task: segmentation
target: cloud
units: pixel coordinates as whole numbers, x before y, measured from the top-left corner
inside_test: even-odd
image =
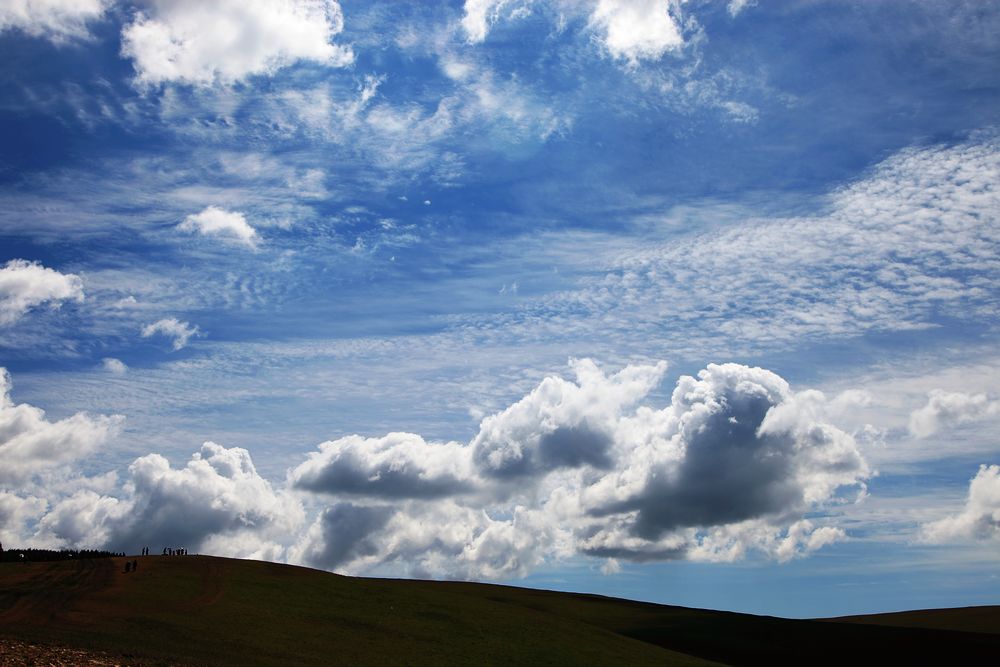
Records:
[[[257,472],[248,451],[240,448],[228,448],[206,441],[183,468],[173,469],[165,457],[152,453],[135,460],[129,467],[129,477],[121,499],[84,490],[60,501],[39,521],[37,537],[54,539],[65,544],[97,546],[130,550],[147,545],[164,545],[198,550],[211,539],[215,546],[249,544],[252,550],[260,548],[263,538],[273,534],[286,535],[295,531],[303,517],[301,506],[288,494],[277,492]],[[228,555],[246,555],[235,547]],[[248,533],[251,539],[239,539]]]
[[[570,363],[579,380],[576,384],[557,377],[546,378],[535,390],[507,409],[482,421],[479,432],[471,444],[475,461],[485,475],[497,478],[538,475],[557,468],[590,465],[597,468],[607,468],[611,466],[610,451],[613,443],[614,431],[623,409],[634,405],[659,383],[666,369],[666,363],[650,366],[631,366],[608,378],[589,360],[575,360]]]
[[[176,318],[171,317],[162,319],[154,323],[146,325],[141,332],[141,337],[146,338],[159,334],[173,339],[172,346],[173,350],[177,351],[185,347],[192,336],[197,336],[200,332],[197,326],[192,326],[187,322],[181,321]]]
[[[23,483],[37,473],[71,462],[91,453],[118,433],[124,421],[123,416],[92,416],[82,412],[55,422],[47,420],[43,410],[25,403],[16,405],[10,397],[12,386],[10,375],[5,368],[0,367],[0,485]]]
[[[635,562],[670,559],[733,561],[754,553],[781,561],[803,556],[847,536],[829,510],[851,499],[844,492],[862,488],[871,474],[852,437],[826,421],[843,407],[814,390],[794,392],[784,380],[767,370],[734,364],[710,365],[694,377],[680,376],[667,404],[659,409],[645,404],[664,378],[665,363],[633,364],[609,374],[587,359],[571,361],[575,381],[548,376],[516,403],[482,420],[478,433],[467,443],[429,441],[412,433],[392,433],[376,439],[353,435],[324,443],[288,471],[284,487],[274,487],[258,474],[248,451],[207,442],[179,469],[158,453],[135,459],[116,494],[114,477],[67,479],[46,487],[48,507],[31,500],[31,488],[22,485],[22,498],[6,497],[3,511],[20,518],[8,528],[36,544],[136,548],[143,545],[172,545],[236,555],[286,560],[351,573],[492,579],[524,576],[544,563],[579,555]],[[43,423],[38,410],[18,405],[22,413],[8,423]],[[69,461],[66,457],[28,467],[16,478]],[[80,438],[79,415],[47,427],[71,425]],[[92,428],[108,423],[89,418]],[[81,454],[94,448],[76,445]]]
[[[356,435],[322,443],[318,447],[319,451],[310,454],[308,460],[290,471],[289,480],[293,487],[313,492],[365,496],[392,499],[417,498],[431,498],[461,494],[471,490],[469,456],[459,443],[427,443],[418,435],[406,433],[391,433],[382,438],[363,438]]]
[[[511,407],[485,418],[470,443],[431,443],[413,434],[391,434],[383,438],[350,437],[326,443],[289,474],[290,484],[301,491],[316,491],[334,500],[290,553],[293,560],[347,572],[399,573],[473,578],[519,576],[548,559],[579,553],[604,558],[639,561],[671,559],[736,560],[754,551],[781,561],[804,555],[847,536],[831,522],[806,519],[806,514],[839,501],[842,489],[861,488],[871,473],[852,436],[824,420],[840,407],[817,391],[793,392],[785,381],[767,370],[734,364],[710,365],[695,377],[681,376],[668,406],[658,411],[640,404],[662,380],[666,364],[632,365],[608,376],[589,360],[572,361],[576,382],[550,376]]]
[[[303,540],[291,550],[291,561],[344,572],[402,572],[419,578],[434,577],[469,579],[495,579],[524,576],[540,564],[552,549],[555,530],[540,513],[517,508],[510,519],[493,520],[483,510],[464,507],[449,501],[428,504],[409,503],[403,506],[365,506],[343,503],[328,507],[313,524]]]
[[[177,226],[180,231],[192,232],[207,236],[215,236],[233,243],[244,245],[250,248],[256,248],[259,237],[256,231],[246,220],[242,213],[229,211],[216,206],[208,206],[200,213],[189,215]]]
[[[102,361],[102,368],[111,374],[120,376],[125,375],[128,370],[128,366],[120,360],[115,358],[104,358]]]
[[[230,84],[253,75],[268,74],[300,61],[309,61],[332,67],[346,66],[354,60],[351,48],[331,43],[333,38],[343,30],[343,14],[336,0],[218,0],[208,3],[197,0],[149,0],[122,31],[122,55],[133,60],[137,84],[158,86],[167,82],[205,86],[217,83]]]
[[[518,10],[529,6],[532,2],[518,2],[514,0],[465,0],[464,7],[464,13],[461,24],[469,42],[477,43],[485,40],[492,25],[498,21],[504,14],[504,10],[509,8],[507,17],[513,16]]]
[[[18,29],[31,36],[45,38],[57,44],[61,44],[69,40],[89,37],[87,24],[102,17],[109,3],[107,0],[5,0],[0,6],[0,32],[10,29]]]
[[[677,550],[689,557],[715,559],[741,556],[751,546],[776,555],[775,536],[810,509],[831,499],[840,487],[860,486],[871,474],[852,436],[822,421],[827,400],[819,391],[792,392],[785,381],[769,371],[735,364],[710,365],[695,377],[685,376],[679,380],[669,407],[657,413],[640,410],[628,427],[633,436],[641,435],[641,444],[630,449],[611,474],[582,490],[582,501],[589,515],[613,519],[589,536],[587,550],[607,556],[645,558],[652,554]]]
[[[39,305],[48,303],[52,308],[58,308],[63,301],[73,301],[82,302],[84,298],[82,281],[79,276],[72,274],[63,274],[45,267],[38,263],[19,259],[9,260],[0,271],[0,326],[8,325],[18,320],[31,309]]]
[[[23,544],[23,535],[25,526],[43,515],[48,507],[47,500],[34,496],[22,497],[7,491],[0,490],[0,542],[6,543],[8,547],[14,544]]]
[[[837,189],[828,196],[828,208],[817,215],[786,218],[750,219],[714,230],[659,242],[653,241],[605,260],[610,268],[575,291],[548,295],[492,325],[514,339],[538,334],[541,327],[558,317],[559,335],[571,340],[595,335],[633,341],[643,332],[684,342],[686,353],[693,356],[717,354],[721,348],[732,354],[797,344],[804,340],[862,335],[867,332],[909,331],[934,327],[944,320],[989,323],[1000,303],[1000,266],[996,259],[1000,226],[990,223],[1000,210],[1000,192],[991,185],[1000,177],[1000,137],[986,133],[959,144],[906,149],[875,166],[866,177]]]
[[[966,505],[961,512],[924,525],[921,534],[921,540],[931,543],[945,543],[963,540],[978,539],[1000,539],[1000,465],[981,465],[976,475],[970,482]]]
[[[735,17],[745,10],[750,7],[756,6],[758,0],[730,0],[727,6],[727,11],[731,17]]]
[[[990,399],[984,394],[972,394],[939,390],[932,390],[928,395],[927,404],[921,408],[912,412],[909,421],[909,430],[916,437],[925,438],[934,434],[943,426],[961,424],[1000,414],[1000,401]]]
[[[570,0],[553,0],[552,4],[560,17],[581,14],[587,16],[587,28],[596,34],[602,46],[613,58],[627,61],[631,67],[643,60],[657,60],[667,53],[684,47],[684,39],[678,19],[679,9],[678,4],[669,0],[588,0],[581,2]],[[533,3],[508,0],[466,0],[461,25],[469,43],[483,42],[494,24],[502,20],[524,16]]]
[[[680,27],[673,13],[674,5],[668,0],[599,0],[589,19],[590,25],[603,34],[603,45],[614,58],[627,60],[633,67],[643,60],[657,60],[666,53],[680,49],[684,43]]]

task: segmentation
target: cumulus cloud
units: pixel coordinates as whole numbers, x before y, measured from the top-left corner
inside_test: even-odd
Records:
[[[603,45],[614,58],[626,60],[634,66],[641,60],[655,60],[661,58],[665,53],[679,49],[684,43],[679,24],[672,13],[674,6],[667,0],[599,0],[590,17],[590,25],[603,34]]]
[[[862,488],[870,472],[852,437],[826,421],[841,408],[818,391],[793,391],[783,379],[767,370],[734,364],[710,365],[695,377],[681,376],[667,405],[659,409],[643,404],[665,376],[665,364],[635,364],[608,374],[590,360],[571,361],[576,381],[550,376],[515,404],[484,419],[469,443],[429,441],[410,433],[392,433],[380,438],[351,436],[325,442],[287,473],[285,488],[275,488],[258,474],[248,451],[207,442],[179,469],[159,453],[136,458],[116,494],[114,477],[60,484],[48,500],[0,494],[0,513],[8,517],[7,533],[25,535],[34,544],[123,548],[166,544],[222,554],[286,560],[352,573],[491,579],[525,576],[544,562],[580,554],[606,559],[605,571],[615,571],[623,562],[675,559],[730,562],[755,553],[781,561],[803,556],[847,536],[825,510],[850,499],[842,492]],[[120,419],[79,416],[49,425],[39,410],[4,401],[0,429],[14,443],[27,431],[61,448],[0,447],[4,474],[15,482],[40,469],[92,450]]]
[[[23,544],[23,535],[26,524],[34,521],[45,513],[49,505],[45,499],[34,496],[22,497],[8,491],[0,490],[0,542],[5,543],[9,546],[13,544]]]
[[[444,501],[431,504],[409,503],[401,507],[380,505],[373,506],[340,503],[325,509],[291,553],[292,560],[318,567],[352,573],[373,572],[402,572],[415,577],[478,578],[493,579],[524,576],[543,561],[553,546],[554,528],[542,514],[516,507],[510,519],[492,519],[485,511]]]
[[[161,319],[142,328],[141,335],[144,339],[159,334],[172,339],[172,347],[174,351],[178,351],[186,346],[190,338],[199,334],[199,328],[188,323],[172,317]]]
[[[5,0],[0,6],[0,32],[9,29],[18,29],[31,36],[44,38],[58,44],[71,39],[84,38],[88,36],[87,24],[102,17],[109,3],[107,0]]]
[[[457,443],[427,443],[418,435],[406,433],[391,433],[382,438],[364,438],[355,435],[320,444],[317,452],[311,453],[306,461],[292,470],[289,477],[291,484],[297,488],[315,492],[370,496],[384,498],[432,498],[459,494],[471,490],[470,478],[472,473],[462,446]]]
[[[172,83],[206,85],[235,82],[252,75],[269,74],[298,61],[309,61],[332,67],[345,66],[354,60],[349,47],[332,43],[333,38],[343,30],[343,14],[336,0],[218,0],[208,3],[197,0],[148,0],[122,32],[122,54],[133,60],[137,83],[145,85]]]
[[[114,375],[124,375],[128,371],[128,367],[125,363],[118,359],[109,357],[102,360],[102,368],[106,371]]]
[[[124,421],[123,416],[92,416],[82,412],[61,420],[53,422],[46,419],[44,410],[25,403],[15,404],[10,395],[12,384],[10,376],[5,368],[0,367],[0,485],[23,483],[35,474],[76,460],[92,452],[118,433]]]
[[[226,210],[216,206],[209,206],[199,213],[189,215],[177,226],[180,231],[197,233],[202,235],[218,237],[224,240],[252,248],[256,248],[259,237],[255,229],[247,222],[245,217],[242,213]]]
[[[944,426],[955,425],[974,421],[994,415],[1000,414],[1000,401],[990,399],[984,394],[972,394],[939,390],[929,392],[927,404],[911,413],[909,421],[909,430],[915,437],[924,438],[931,436]]]
[[[1000,539],[1000,465],[981,465],[976,475],[970,482],[968,496],[964,509],[957,514],[923,525],[921,536],[923,541],[931,543],[944,543],[962,540],[977,539]]]
[[[782,561],[808,554],[847,535],[838,526],[806,517],[812,511],[841,501],[841,489],[862,489],[871,473],[852,436],[824,420],[837,407],[818,391],[793,392],[785,381],[767,370],[733,364],[711,365],[694,377],[680,377],[669,405],[659,411],[640,404],[662,380],[665,364],[631,365],[609,376],[588,360],[572,361],[576,383],[552,376],[514,405],[483,420],[476,436],[466,445],[428,442],[413,434],[391,434],[383,438],[350,437],[326,443],[289,474],[290,484],[303,491],[316,491],[333,500],[290,553],[303,563],[350,572],[401,572],[431,576],[492,577],[520,576],[547,559],[578,552],[608,559],[641,561],[671,559],[736,560],[754,551]]]
[[[578,384],[556,377],[547,378],[531,393],[504,411],[484,419],[471,445],[476,463],[485,475],[498,478],[526,475],[538,475],[559,467],[578,467],[586,464],[605,469],[611,466],[611,450],[616,426],[622,412],[643,398],[659,383],[666,368],[666,363],[649,366],[631,366],[608,378],[591,360],[573,360],[571,365],[577,376]]]
[[[30,309],[46,303],[56,309],[64,301],[82,301],[84,297],[82,282],[79,276],[72,274],[63,274],[34,262],[19,259],[9,260],[0,271],[0,326],[12,324],[26,314]]]
[[[287,535],[298,527],[303,517],[301,505],[289,495],[276,490],[257,473],[248,451],[240,448],[227,448],[207,441],[182,468],[174,469],[162,455],[150,454],[135,460],[130,466],[123,496],[119,498],[84,490],[60,501],[40,520],[37,535],[67,544],[129,549],[158,544],[198,549],[211,540],[217,550],[224,549],[228,555],[245,555],[259,549],[269,535]],[[253,547],[240,549],[240,544]]]

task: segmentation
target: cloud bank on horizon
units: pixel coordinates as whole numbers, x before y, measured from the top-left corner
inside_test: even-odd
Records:
[[[845,537],[843,529],[807,520],[805,514],[845,501],[846,490],[862,496],[871,472],[853,436],[822,420],[828,401],[820,391],[792,392],[785,380],[766,370],[734,364],[710,365],[695,377],[681,376],[667,406],[659,411],[640,404],[662,380],[667,365],[629,366],[608,377],[591,360],[572,361],[576,383],[550,376],[517,403],[484,419],[471,443],[429,442],[413,433],[391,433],[380,439],[351,436],[323,443],[300,464],[289,470],[286,483],[276,489],[258,474],[248,451],[206,442],[179,471],[155,452],[131,463],[123,496],[104,495],[87,488],[70,493],[33,517],[34,534],[10,531],[4,535],[40,544],[98,546],[164,541],[223,553],[264,555],[347,572],[402,571],[410,575],[479,578],[522,576],[541,563],[579,553],[617,560],[738,560],[753,550],[784,561]],[[8,481],[22,482],[54,465],[74,463],[107,437],[123,418],[77,416],[52,425],[36,407],[14,404],[5,394],[0,423],[22,424],[0,450]],[[304,504],[324,505],[301,539],[295,540],[305,518]],[[51,453],[56,436],[72,446]],[[14,530],[31,530],[23,517]]]
[[[7,54],[0,99],[0,540],[9,543],[130,549],[163,542],[214,553],[285,560],[344,572],[470,578],[550,577],[627,573],[652,585],[661,563],[751,563],[822,576],[813,553],[876,570],[880,558],[923,572],[957,605],[989,593],[953,584],[953,570],[988,580],[998,533],[1000,230],[1000,4],[818,2],[779,6],[742,0],[466,0],[431,5],[337,0],[43,1],[0,7],[0,53]]]

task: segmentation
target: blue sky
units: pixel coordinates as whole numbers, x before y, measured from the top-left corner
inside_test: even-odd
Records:
[[[186,547],[193,551],[294,562],[354,574],[492,580],[797,617],[997,602],[1000,511],[999,195],[1000,7],[997,3],[650,0],[473,0],[445,3],[51,0],[0,7],[0,359],[7,397],[0,405],[0,541],[41,546]]]

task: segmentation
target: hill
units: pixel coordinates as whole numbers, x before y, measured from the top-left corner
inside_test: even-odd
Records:
[[[868,624],[885,626],[951,630],[995,634],[1000,634],[1000,606],[979,606],[973,607],[914,610],[877,614],[837,617],[829,620],[839,622]]]
[[[920,627],[890,627],[864,622],[793,620],[641,603],[597,596],[468,583],[352,578],[289,565],[202,556],[172,557],[138,557],[138,571],[124,573],[124,558],[0,565],[0,637],[108,652],[136,664],[286,665],[331,664],[641,664],[677,665],[740,664],[924,664],[938,656],[954,665],[989,659],[1000,651],[1000,634]]]

